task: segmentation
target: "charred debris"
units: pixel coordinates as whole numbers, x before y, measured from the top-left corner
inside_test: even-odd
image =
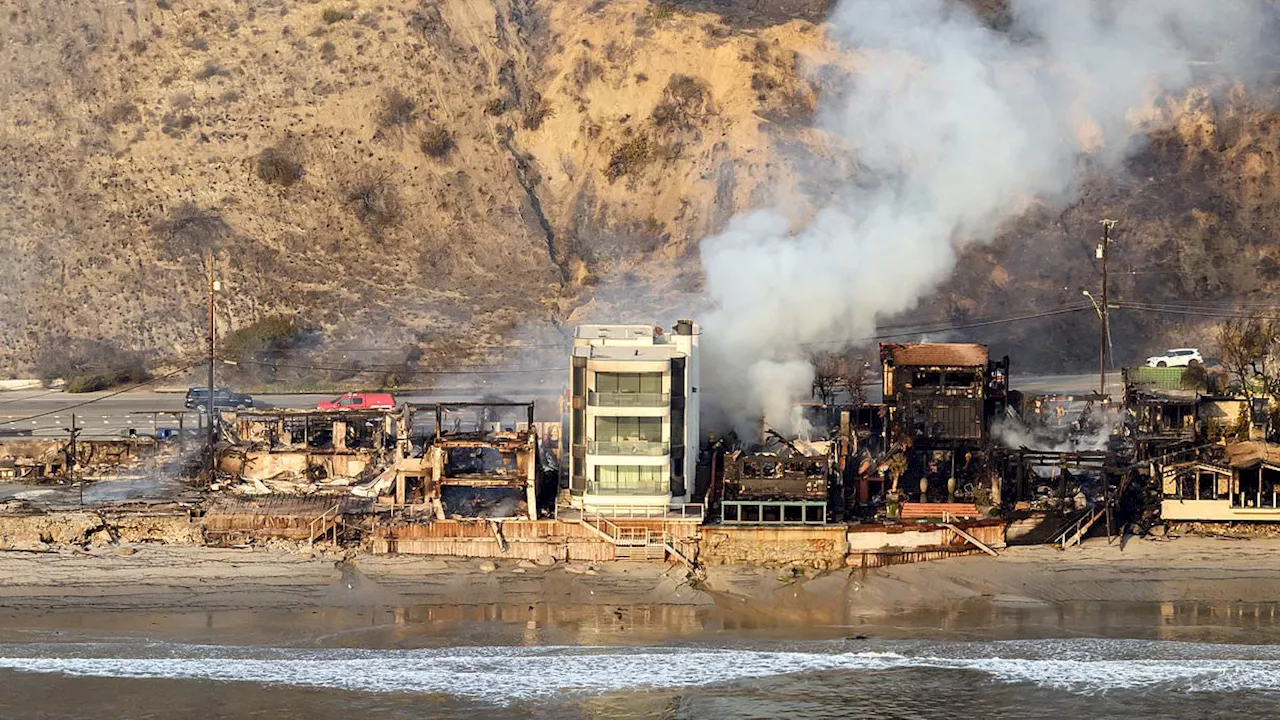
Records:
[[[244,496],[322,495],[362,497],[399,515],[429,519],[466,518],[540,518],[552,514],[556,480],[555,462],[544,441],[555,442],[559,435],[552,423],[535,424],[533,403],[459,403],[406,404],[394,410],[361,411],[287,410],[224,412],[223,439],[216,451],[216,476],[211,489],[225,489]]]
[[[893,562],[900,555],[987,551],[1007,543],[1050,542],[1069,547],[1091,533],[1157,532],[1172,522],[1214,527],[1280,521],[1280,425],[1270,401],[1193,382],[1196,373],[1177,368],[1125,369],[1122,396],[1019,393],[1012,388],[1010,358],[991,359],[985,346],[969,344],[886,344],[879,347],[880,383],[836,393],[815,386],[814,401],[798,407],[806,431],[785,435],[761,423],[754,437],[706,437],[697,429],[698,326],[686,322],[669,338],[649,326],[584,326],[569,367],[573,390],[562,399],[559,421],[537,422],[532,402],[450,402],[402,405],[392,410],[240,410],[221,413],[211,475],[202,470],[196,482],[206,494],[181,510],[201,519],[207,542],[233,544],[272,538],[343,543],[369,541],[385,550],[452,554],[526,552],[529,559],[676,558],[692,566],[700,551],[753,558],[760,548],[738,544],[733,528],[790,527],[830,543],[861,546],[861,563]],[[209,456],[182,451],[191,439],[182,435],[89,441],[15,438],[0,439],[0,479],[15,483],[66,483],[73,467],[84,477],[129,471],[154,457],[206,468]],[[906,530],[945,533],[905,551],[893,539]]]
[[[985,346],[968,344],[885,344],[880,347],[881,401],[854,399],[804,405],[809,434],[786,438],[765,427],[751,443],[732,436],[713,442],[706,461],[710,476],[707,495],[713,519],[726,524],[901,523],[969,518],[999,518],[1008,523],[1008,542],[1074,544],[1090,533],[1150,532],[1171,521],[1221,523],[1280,520],[1280,449],[1265,442],[1280,431],[1271,420],[1270,403],[1187,383],[1185,368],[1126,368],[1121,398],[1098,394],[1022,393],[1011,389],[1010,358],[991,359]]]

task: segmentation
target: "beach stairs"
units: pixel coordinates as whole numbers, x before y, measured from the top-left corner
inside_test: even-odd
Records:
[[[1077,521],[1066,528],[1053,540],[1053,544],[1064,550],[1079,544],[1096,523],[1107,513],[1106,505],[1100,505],[1081,515]]]
[[[617,560],[654,561],[661,561],[666,559],[669,546],[665,533],[644,526],[621,524],[597,514],[584,514],[581,520],[582,524],[597,535],[615,546],[615,556]]]
[[[1106,516],[1112,503],[1118,504],[1127,492],[1132,475],[1126,474],[1122,478],[1114,493],[1108,493],[1107,498],[1100,504],[1086,510],[1075,523],[1067,527],[1055,537],[1053,544],[1057,545],[1059,549],[1064,550],[1079,544],[1098,521]]]
[[[336,503],[324,511],[321,515],[310,521],[308,529],[309,544],[313,545],[317,542],[331,539],[336,545],[341,525],[341,503]]]

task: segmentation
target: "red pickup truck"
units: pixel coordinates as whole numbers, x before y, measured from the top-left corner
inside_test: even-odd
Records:
[[[346,393],[332,400],[317,403],[316,408],[320,410],[387,410],[395,408],[396,403],[392,395],[384,393]]]

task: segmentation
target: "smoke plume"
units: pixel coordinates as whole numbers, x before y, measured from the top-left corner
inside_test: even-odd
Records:
[[[1265,4],[1242,0],[1010,0],[1008,29],[992,30],[962,3],[949,0],[842,0],[831,16],[827,32],[857,66],[846,90],[823,97],[817,119],[834,152],[847,154],[859,169],[841,183],[802,226],[796,228],[781,209],[763,209],[734,218],[721,234],[703,239],[701,250],[707,291],[716,308],[705,318],[708,379],[726,422],[748,432],[762,416],[772,427],[797,432],[791,406],[809,396],[813,372],[808,359],[812,351],[865,343],[881,319],[909,309],[949,277],[965,244],[985,242],[1032,202],[1058,204],[1069,199],[1085,171],[1116,172],[1134,143],[1161,121],[1155,104],[1163,94],[1179,92],[1215,76],[1247,82],[1268,20]]]

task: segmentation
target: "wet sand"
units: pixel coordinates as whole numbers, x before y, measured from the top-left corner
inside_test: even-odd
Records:
[[[1004,618],[1039,618],[1051,625],[1072,608],[1112,608],[1119,616],[1141,609],[1143,626],[1185,612],[1256,614],[1280,594],[1280,540],[1182,538],[1168,541],[1130,540],[1122,547],[1099,539],[1063,553],[1048,547],[1009,548],[998,558],[977,556],[864,571],[856,569],[822,573],[797,569],[718,566],[707,568],[706,579],[692,580],[683,567],[654,563],[538,566],[525,562],[394,556],[316,554],[308,548],[240,550],[146,544],[48,552],[0,551],[0,633],[7,635],[34,622],[45,627],[115,625],[155,629],[172,622],[178,634],[202,629],[187,626],[216,616],[225,627],[253,625],[270,616],[286,636],[290,625],[306,615],[326,619],[332,632],[369,623],[373,614],[391,625],[424,619],[457,624],[494,622],[515,627],[532,620],[544,628],[561,623],[619,635],[718,632],[732,628],[787,635],[842,636],[872,627],[880,634],[900,627],[906,635],[971,625],[995,627]]]

